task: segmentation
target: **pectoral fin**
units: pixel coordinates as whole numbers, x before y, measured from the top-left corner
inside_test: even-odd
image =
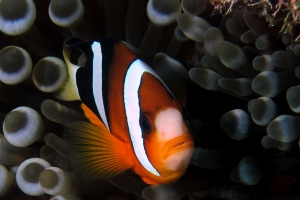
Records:
[[[127,170],[132,167],[132,163],[129,156],[127,156],[131,153],[129,147],[114,136],[106,129],[102,127],[96,126],[92,124],[84,122],[76,122],[66,125],[64,134],[66,139],[76,147],[76,152],[71,160],[72,166],[77,173],[82,176],[87,178],[94,179],[99,179],[112,177],[117,175]]]

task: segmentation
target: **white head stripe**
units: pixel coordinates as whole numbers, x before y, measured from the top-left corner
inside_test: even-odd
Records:
[[[106,116],[105,111],[103,100],[102,87],[103,83],[101,82],[103,81],[102,76],[102,57],[101,44],[98,42],[94,42],[92,45],[92,49],[94,54],[93,61],[93,83],[92,81],[93,89],[94,99],[101,118],[108,129],[110,129],[109,128]]]
[[[150,162],[146,154],[142,136],[142,131],[139,124],[140,112],[139,102],[138,91],[143,73],[146,72],[153,74],[154,76],[158,78],[156,74],[150,67],[140,60],[138,59],[132,63],[128,70],[125,78],[124,89],[124,98],[125,108],[130,135],[134,150],[135,154],[142,165],[146,170],[157,176],[161,176],[160,175]]]

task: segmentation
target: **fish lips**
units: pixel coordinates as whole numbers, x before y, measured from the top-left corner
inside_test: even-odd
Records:
[[[183,135],[176,137],[168,141],[161,143],[158,148],[159,148],[159,156],[163,159],[165,160],[166,159],[171,155],[178,152],[182,151],[188,148],[192,148],[194,147],[194,143],[192,138],[190,134],[183,134]]]

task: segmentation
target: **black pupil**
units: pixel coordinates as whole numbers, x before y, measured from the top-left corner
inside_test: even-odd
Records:
[[[148,134],[151,133],[151,128],[150,124],[148,120],[145,116],[141,116],[140,123],[141,127],[143,132]]]

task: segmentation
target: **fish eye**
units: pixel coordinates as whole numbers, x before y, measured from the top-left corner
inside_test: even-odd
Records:
[[[140,126],[143,132],[147,134],[150,134],[152,131],[152,127],[148,119],[145,115],[141,115],[140,117],[139,124],[140,122]]]

